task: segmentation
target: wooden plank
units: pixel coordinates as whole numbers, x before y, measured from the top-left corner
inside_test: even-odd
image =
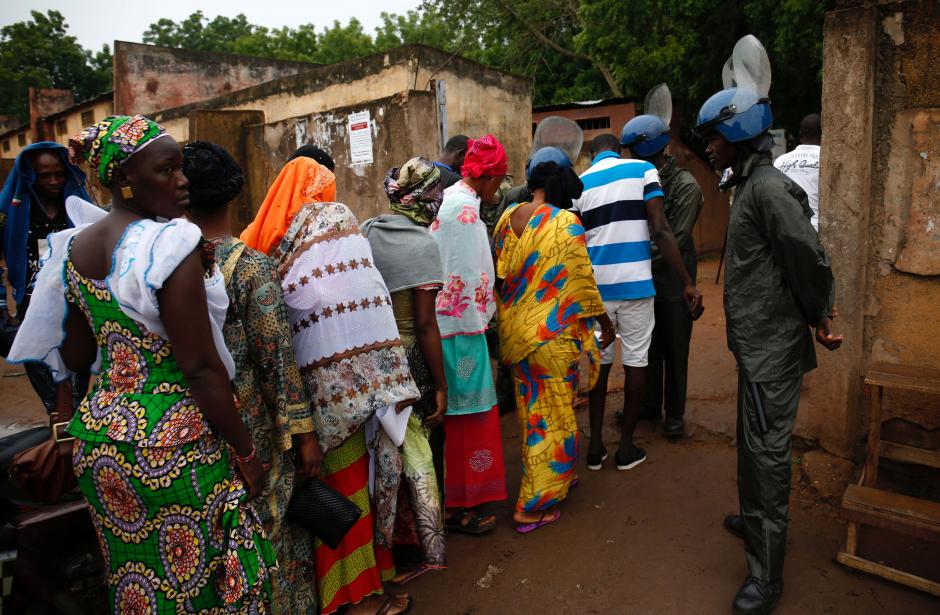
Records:
[[[919,448],[882,440],[880,444],[880,456],[896,461],[915,464],[940,469],[940,451]]]
[[[880,385],[874,386],[870,396],[869,423],[867,450],[867,455],[865,465],[865,485],[873,487],[877,484],[878,465],[880,457],[880,441],[882,413],[883,389]]]
[[[871,366],[865,377],[865,383],[870,385],[923,392],[929,394],[940,395],[940,370],[928,368],[902,365],[876,364]]]
[[[853,522],[849,522],[847,531],[846,552],[851,555],[856,555],[858,542],[858,524]]]
[[[934,541],[940,541],[940,503],[934,502],[859,485],[849,485],[843,497],[842,508],[843,516],[849,521],[880,527]]]
[[[837,556],[837,560],[845,566],[884,578],[919,590],[940,597],[940,583],[909,573],[850,554],[841,551]]]

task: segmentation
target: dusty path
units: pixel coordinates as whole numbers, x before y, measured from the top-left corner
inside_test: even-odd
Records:
[[[544,615],[593,613],[626,615],[730,613],[730,602],[747,573],[742,543],[721,528],[723,516],[736,509],[736,457],[734,448],[736,379],[735,363],[726,345],[721,286],[714,284],[717,259],[701,262],[698,281],[708,309],[693,330],[687,416],[691,438],[673,444],[656,435],[652,424],[641,421],[638,442],[648,450],[648,462],[625,474],[607,466],[602,472],[588,472],[579,461],[580,484],[563,505],[561,522],[524,537],[513,532],[510,502],[491,507],[501,523],[489,538],[448,535],[450,570],[425,576],[406,587],[415,598],[414,613],[447,615],[534,614]],[[786,592],[776,612],[782,615],[827,614],[864,615],[940,613],[940,600],[882,580],[849,571],[833,560],[845,541],[845,527],[832,507],[820,503],[815,495],[795,488],[791,501],[791,525],[786,573]],[[514,417],[504,416],[503,429],[510,494],[516,492],[519,480],[519,435]],[[612,452],[619,434],[611,416],[622,404],[622,394],[610,394],[604,440]],[[811,376],[805,383],[801,403],[802,410],[814,402]],[[615,365],[610,380],[611,389],[622,388],[623,371]],[[907,555],[911,559],[937,558],[940,548]],[[797,421],[797,436],[807,432],[807,411]],[[586,410],[578,411],[582,432],[588,433]]]
[[[500,525],[488,538],[448,535],[450,570],[426,575],[406,587],[415,599],[414,613],[448,615],[517,614],[730,614],[730,602],[747,573],[742,543],[721,529],[722,516],[736,508],[735,450],[712,437],[673,444],[653,434],[642,438],[650,459],[631,472],[618,472],[609,465],[599,472],[588,472],[580,465],[581,482],[562,506],[562,520],[525,537],[513,532],[510,503],[492,506]],[[940,614],[940,600],[887,582],[854,573],[833,561],[845,539],[844,524],[797,489],[791,503],[791,526],[786,574],[786,590],[777,614]],[[515,493],[519,479],[519,442],[514,418],[506,415],[503,424],[510,492]],[[484,588],[477,586],[491,565],[491,585]],[[586,415],[578,416],[583,430]]]

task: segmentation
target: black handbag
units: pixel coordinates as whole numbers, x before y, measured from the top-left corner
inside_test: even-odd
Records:
[[[329,547],[334,550],[346,534],[360,518],[361,510],[357,505],[318,479],[310,478],[296,489],[286,511],[286,519],[290,522],[301,526]]]

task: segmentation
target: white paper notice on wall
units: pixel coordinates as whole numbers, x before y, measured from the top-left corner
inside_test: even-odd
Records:
[[[353,113],[348,116],[348,123],[350,139],[350,163],[354,165],[357,164],[369,164],[373,162],[373,144],[369,110],[357,113]]]

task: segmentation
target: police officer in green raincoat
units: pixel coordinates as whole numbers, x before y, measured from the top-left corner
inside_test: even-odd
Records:
[[[649,352],[643,417],[659,421],[665,401],[664,435],[683,436],[687,386],[689,352],[693,321],[681,279],[654,246],[652,272],[656,292],[654,309],[655,323]],[[646,97],[643,114],[626,122],[621,135],[621,143],[629,149],[632,157],[649,161],[657,168],[664,195],[664,212],[668,223],[673,232],[686,269],[694,285],[696,281],[697,257],[692,231],[702,209],[704,200],[701,189],[691,173],[678,165],[674,156],[666,155],[665,149],[670,141],[669,125],[672,115],[671,93],[665,83],[653,88]]]
[[[731,168],[736,194],[728,226],[724,295],[728,345],[738,364],[738,411],[737,432],[740,514],[727,517],[724,527],[745,540],[749,576],[732,602],[735,614],[771,613],[781,595],[790,488],[791,436],[795,422],[803,375],[817,366],[811,328],[815,328],[815,341],[834,351],[843,340],[832,333],[834,281],[828,258],[810,221],[812,213],[803,190],[773,166],[769,150],[773,139],[767,132],[772,122],[769,100],[769,60],[756,38],[748,35],[735,46],[733,85],[712,96],[700,109],[696,130],[708,139],[707,154],[715,169]]]

